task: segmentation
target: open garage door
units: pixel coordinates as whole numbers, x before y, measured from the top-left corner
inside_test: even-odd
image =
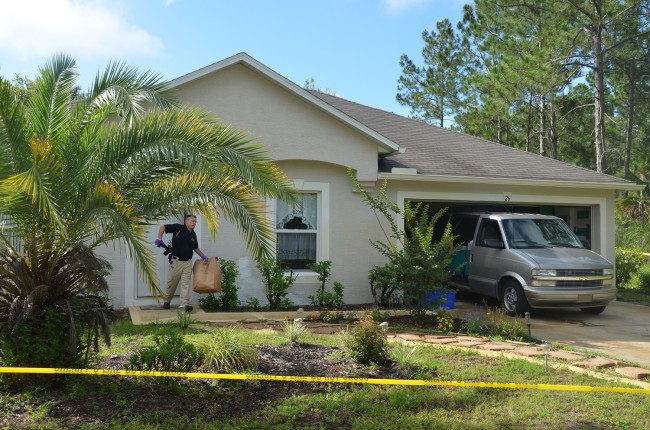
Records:
[[[590,249],[593,241],[592,234],[592,206],[542,205],[505,205],[501,204],[444,202],[411,200],[412,203],[422,202],[428,205],[431,215],[442,209],[447,208],[446,216],[437,225],[437,236],[442,234],[449,213],[488,212],[527,213],[533,214],[552,215],[563,219],[581,240],[584,246]],[[460,244],[465,244],[473,237],[475,225],[469,226],[454,226],[454,232],[459,238]]]

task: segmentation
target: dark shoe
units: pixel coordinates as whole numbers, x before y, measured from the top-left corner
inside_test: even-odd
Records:
[[[185,307],[185,311],[187,312],[191,312],[193,310],[193,306],[189,305],[186,305]]]
[[[164,302],[163,305],[163,309],[170,309],[170,302]]]

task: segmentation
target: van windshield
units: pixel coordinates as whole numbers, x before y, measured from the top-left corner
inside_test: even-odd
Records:
[[[502,224],[510,247],[515,249],[561,247],[583,248],[580,241],[563,221],[558,219],[536,219],[510,219],[502,220]]]

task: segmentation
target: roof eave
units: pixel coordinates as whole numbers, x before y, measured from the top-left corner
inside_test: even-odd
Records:
[[[399,145],[354,119],[333,107],[294,83],[288,79],[274,71],[245,53],[240,53],[231,57],[172,80],[167,83],[171,89],[175,88],[236,64],[242,64],[254,71],[274,81],[298,97],[319,108],[348,125],[356,129],[378,143],[380,148],[379,153],[398,153],[402,149]]]
[[[380,172],[378,176],[380,180],[384,179],[389,180],[408,181],[431,182],[448,182],[474,184],[507,185],[559,187],[572,188],[593,189],[625,191],[638,191],[643,190],[645,186],[632,183],[614,183],[567,181],[545,180],[525,179],[503,178],[436,175],[383,173]]]

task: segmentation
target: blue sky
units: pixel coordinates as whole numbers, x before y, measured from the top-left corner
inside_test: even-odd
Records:
[[[82,87],[87,88],[97,72],[114,59],[142,69],[158,72],[166,79],[173,79],[243,51],[302,87],[307,79],[313,78],[315,86],[350,100],[407,116],[410,110],[395,101],[397,82],[400,75],[399,58],[404,52],[419,64],[421,60],[422,31],[434,29],[437,21],[447,18],[454,24],[462,17],[463,0],[0,0],[0,75],[10,79],[17,73],[31,78],[53,53],[64,52],[76,58]]]

